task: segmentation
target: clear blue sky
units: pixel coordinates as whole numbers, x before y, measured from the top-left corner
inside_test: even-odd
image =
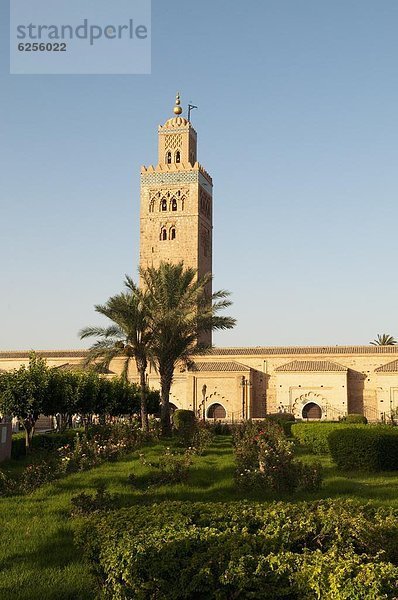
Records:
[[[397,148],[398,132],[398,3],[394,0],[299,0],[254,0],[245,3],[220,0],[190,2],[154,0],[152,28],[152,75],[110,76],[24,76],[8,75],[8,2],[1,0],[0,105],[1,122],[0,245],[0,349],[65,349],[85,346],[76,336],[80,327],[101,322],[92,307],[120,290],[125,272],[136,274],[138,259],[139,167],[157,162],[157,126],[171,116],[175,91],[180,90],[185,107],[189,100],[200,107],[192,116],[199,139],[199,160],[214,178],[214,262],[215,288],[225,287],[232,291],[232,313],[239,320],[235,330],[215,336],[216,345],[364,344],[383,331],[398,336],[397,222],[398,218]]]

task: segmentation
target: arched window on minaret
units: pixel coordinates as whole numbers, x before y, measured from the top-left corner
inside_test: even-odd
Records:
[[[178,149],[175,154],[175,161],[176,163],[180,163],[181,159],[180,151]]]
[[[162,241],[167,240],[167,232],[165,227],[162,227],[160,234],[160,240]]]
[[[168,239],[174,240],[176,237],[176,231],[175,227],[172,227],[170,230],[170,238]]]
[[[177,200],[174,198],[173,197],[171,204],[171,210],[173,211],[177,211]]]
[[[165,199],[163,199],[161,203],[161,210],[163,211],[167,211],[167,200]]]
[[[171,164],[172,160],[172,155],[171,151],[168,151],[166,155],[166,162],[167,164]]]

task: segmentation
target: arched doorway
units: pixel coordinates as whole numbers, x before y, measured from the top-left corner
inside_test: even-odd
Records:
[[[322,415],[322,411],[321,407],[317,404],[313,402],[306,403],[302,410],[302,415],[303,419],[321,419]]]
[[[178,410],[177,406],[174,404],[170,402],[169,403],[170,413],[172,414],[177,410]]]
[[[216,419],[225,419],[226,417],[226,411],[224,407],[220,404],[218,403],[214,403],[208,408],[207,413],[207,418]]]

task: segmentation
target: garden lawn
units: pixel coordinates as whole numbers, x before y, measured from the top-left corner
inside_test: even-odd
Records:
[[[148,488],[151,468],[142,464],[139,459],[139,452],[144,453],[147,461],[155,461],[170,443],[164,442],[149,446],[115,463],[106,463],[90,471],[74,474],[44,486],[31,495],[0,499],[0,598],[7,600],[73,600],[94,599],[96,586],[88,566],[73,543],[73,521],[69,516],[71,497],[83,491],[94,491],[98,483],[105,483],[109,492],[119,494],[118,505],[125,506],[136,503],[172,500],[211,501],[226,501],[247,498],[266,501],[274,497],[251,493],[236,493],[233,482],[234,464],[230,437],[219,436],[203,456],[195,457],[187,483]],[[342,475],[338,473],[328,457],[315,457],[299,451],[300,458],[307,462],[320,461],[325,467],[325,479],[322,490],[314,494],[301,494],[293,498],[283,497],[288,501],[333,497],[350,497],[363,501],[372,500],[380,504],[398,506],[398,473],[370,475],[350,473]],[[128,476],[133,472],[136,478],[135,488],[128,481]]]

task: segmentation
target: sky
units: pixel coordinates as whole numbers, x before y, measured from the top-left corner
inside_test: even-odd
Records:
[[[398,219],[397,147],[398,133],[398,3],[394,0],[252,0],[246,3],[228,0],[203,0],[195,2],[152,0],[152,73],[148,75],[9,75],[9,9],[6,0],[0,0],[0,316],[0,350],[86,348],[87,340],[79,341],[78,330],[85,326],[104,323],[93,308],[121,290],[125,273],[137,275],[139,238],[139,166],[157,163],[157,126],[171,117],[176,91],[180,91],[184,109],[190,101],[199,107],[191,116],[198,135],[198,160],[214,178],[213,287],[230,289],[233,304],[229,312],[238,319],[236,329],[213,336],[217,346],[337,345],[366,344],[379,333],[387,332],[398,337],[397,223]]]

